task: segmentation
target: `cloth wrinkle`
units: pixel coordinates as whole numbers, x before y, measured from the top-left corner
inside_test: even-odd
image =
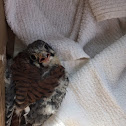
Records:
[[[81,0],[36,0],[38,1],[30,0],[25,1],[17,0],[5,0],[5,8],[6,18],[9,25],[17,37],[16,40],[15,55],[20,51],[24,49],[26,45],[38,39],[41,39],[45,41],[53,47],[61,61],[63,65],[69,73],[70,84],[65,98],[58,112],[47,121],[45,122],[44,126],[126,126],[126,57],[126,0]],[[18,37],[21,41],[17,40]]]

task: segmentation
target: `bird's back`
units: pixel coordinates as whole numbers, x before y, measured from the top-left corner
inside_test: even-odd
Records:
[[[13,63],[11,66],[12,83],[10,84],[11,86],[13,85],[14,92],[12,93],[16,96],[14,97],[16,98],[12,97],[11,98],[15,107],[13,107],[14,112],[11,123],[11,126],[18,126],[18,124],[19,120],[22,121],[19,119],[19,115],[23,117],[23,114],[20,115],[25,109],[28,105],[31,109],[27,117],[28,118],[29,115],[29,121],[30,119],[31,113],[36,107],[34,106],[37,106],[38,109],[45,109],[42,107],[48,105],[52,97],[52,100],[54,100],[56,96],[53,95],[59,90],[57,89],[60,84],[60,79],[63,78],[61,79],[65,78],[65,71],[64,67],[59,64],[52,65],[51,67],[47,67],[39,68],[32,64],[30,64],[28,57],[25,52],[21,52],[23,53],[20,53],[14,58]],[[42,123],[43,122],[54,113],[50,114],[48,114],[45,118],[44,112],[43,114],[39,114],[43,117],[41,117]],[[26,121],[29,122],[30,122],[29,125],[36,122]],[[35,120],[40,117],[36,117],[37,118],[33,119],[31,120]],[[36,114],[40,113],[36,111],[35,111]],[[38,106],[42,104],[43,104],[42,106]],[[6,97],[8,95],[7,93]],[[65,95],[64,93],[63,97]],[[53,103],[52,101],[51,105]],[[41,104],[37,104],[40,103],[42,103]],[[10,125],[5,125],[8,126]]]

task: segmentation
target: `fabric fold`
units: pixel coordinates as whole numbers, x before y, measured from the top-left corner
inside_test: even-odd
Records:
[[[89,0],[90,5],[93,13],[97,20],[97,21],[101,21],[114,18],[126,17],[126,1],[124,0],[101,0],[103,1],[99,0]]]
[[[59,40],[54,40],[52,39],[47,41],[54,49],[57,53],[58,57],[60,57],[61,61],[70,61],[70,60],[72,61],[83,58],[91,58],[84,52],[83,47],[80,46],[79,43],[76,42],[67,38],[63,38]]]
[[[125,113],[121,107],[124,102],[126,103],[126,100],[123,101],[123,103],[122,102],[120,98],[121,96],[117,95],[114,90],[118,90],[118,94],[120,94],[124,97],[126,92],[121,89],[119,89],[119,86],[123,86],[124,89],[125,87],[126,86],[120,84],[124,81],[121,77],[121,83],[118,81],[126,65],[126,44],[125,39],[126,41],[126,36],[124,36],[116,42],[102,51],[101,53],[97,55],[92,59],[77,72],[70,78],[70,81],[74,90],[74,94],[79,98],[79,102],[83,108],[87,111],[90,116],[90,118],[93,122],[93,126],[102,126],[100,125],[107,126],[116,126],[114,125],[121,126],[125,126],[126,122],[126,117]],[[123,76],[124,79],[126,75],[126,72]]]
[[[58,55],[63,61],[68,60],[74,60],[82,58],[89,58],[89,56],[83,51],[83,47],[80,46],[79,43],[76,42],[68,37],[65,37],[65,35],[61,34],[57,28],[53,23],[54,21],[49,19],[51,18],[45,15],[46,12],[43,12],[41,7],[39,7],[38,3],[35,1],[30,2],[30,0],[21,2],[23,1],[13,0],[11,3],[10,0],[6,0],[5,3],[7,19],[8,24],[9,24],[14,32],[18,37],[20,39],[26,43],[27,44],[29,44],[34,41],[40,39],[44,40],[48,43],[52,45],[53,49],[54,47]],[[64,26],[65,28],[63,29],[67,30],[67,28],[68,27]],[[57,12],[57,11],[53,13],[52,14],[58,13]],[[56,6],[54,3],[54,7]],[[41,5],[41,0],[40,3]],[[10,7],[11,5],[11,9]]]
[[[41,39],[50,44],[56,51],[58,56],[62,61],[62,63],[66,69],[69,74],[70,84],[67,91],[66,96],[58,112],[47,121],[44,125],[47,126],[125,126],[126,124],[126,65],[126,29],[125,25],[126,19],[122,19],[120,17],[126,17],[126,0],[58,0],[23,0],[5,0],[6,19],[11,28],[17,36],[17,37],[23,41],[26,45],[38,39]],[[120,19],[114,19],[119,17]]]

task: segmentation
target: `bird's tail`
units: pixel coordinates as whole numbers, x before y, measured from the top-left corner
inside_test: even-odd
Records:
[[[15,110],[12,117],[11,126],[27,126],[26,123],[26,121],[24,115],[24,111],[21,111],[17,114]],[[29,125],[28,124],[28,126],[29,126]]]
[[[12,117],[11,126],[20,126],[20,116],[19,116],[14,112]]]

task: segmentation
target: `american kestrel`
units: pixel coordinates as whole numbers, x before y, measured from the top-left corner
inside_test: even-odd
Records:
[[[23,51],[19,53],[7,67],[8,67],[6,71],[6,126],[41,126],[49,117],[55,113],[61,104],[63,99],[65,96],[69,81],[65,71],[65,69],[60,63],[59,59],[53,49],[48,44],[41,40],[37,40],[31,44],[29,44],[27,48]]]

